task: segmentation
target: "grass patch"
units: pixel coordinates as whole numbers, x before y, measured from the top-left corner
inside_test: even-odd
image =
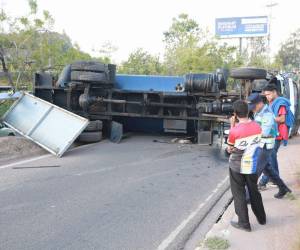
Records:
[[[229,248],[230,246],[230,245],[229,241],[225,239],[220,237],[214,236],[215,237],[210,237],[205,240],[204,242],[204,246],[210,250],[225,250]]]
[[[287,193],[286,196],[287,199],[292,200],[296,200],[296,196],[292,193]]]
[[[3,116],[6,111],[10,108],[14,101],[8,100],[9,101],[0,102],[0,118]]]

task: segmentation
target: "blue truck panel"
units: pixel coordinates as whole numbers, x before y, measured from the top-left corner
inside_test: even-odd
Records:
[[[182,76],[166,76],[132,75],[126,75],[118,74],[120,75],[116,75],[116,83],[115,87],[118,89],[136,91],[151,91],[172,92],[176,92],[176,85],[184,82],[184,77]]]

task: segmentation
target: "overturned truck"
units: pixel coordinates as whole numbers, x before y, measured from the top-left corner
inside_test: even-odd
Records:
[[[261,91],[253,86],[256,79],[266,79],[268,73],[262,69],[246,68],[236,69],[232,73],[232,77],[242,79],[238,90],[227,91],[227,85],[228,71],[220,69],[213,73],[193,74],[187,74],[183,76],[157,76],[123,75],[116,74],[116,66],[111,64],[104,64],[92,61],[79,61],[65,66],[58,78],[48,72],[40,72],[35,74],[34,81],[34,92],[36,96],[89,119],[90,124],[78,139],[87,142],[99,141],[102,136],[102,130],[110,136],[112,140],[120,141],[124,131],[136,131],[156,133],[178,133],[193,136],[198,144],[212,144],[215,136],[221,137],[227,125],[227,118],[232,112],[232,105],[235,100],[242,98],[250,92],[255,91]]]

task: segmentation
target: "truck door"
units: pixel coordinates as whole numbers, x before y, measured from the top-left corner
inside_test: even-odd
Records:
[[[291,133],[292,137],[293,135],[297,135],[299,129],[300,123],[300,95],[298,85],[297,86],[296,82],[292,81],[292,79],[290,79],[291,85],[292,85],[291,88],[292,89],[294,90],[290,92],[294,93],[293,94],[292,98],[290,98],[294,100],[291,100],[291,105],[293,109],[291,109],[294,114],[295,118],[295,123],[292,129]],[[294,109],[294,113],[293,111]]]

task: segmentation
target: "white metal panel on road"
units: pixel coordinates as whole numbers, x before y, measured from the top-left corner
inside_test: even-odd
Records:
[[[27,93],[24,93],[12,106],[6,113],[3,118],[3,122],[8,126],[27,138],[33,141],[53,154],[60,157],[71,145],[81,132],[85,129],[88,124],[88,120],[75,114]]]

